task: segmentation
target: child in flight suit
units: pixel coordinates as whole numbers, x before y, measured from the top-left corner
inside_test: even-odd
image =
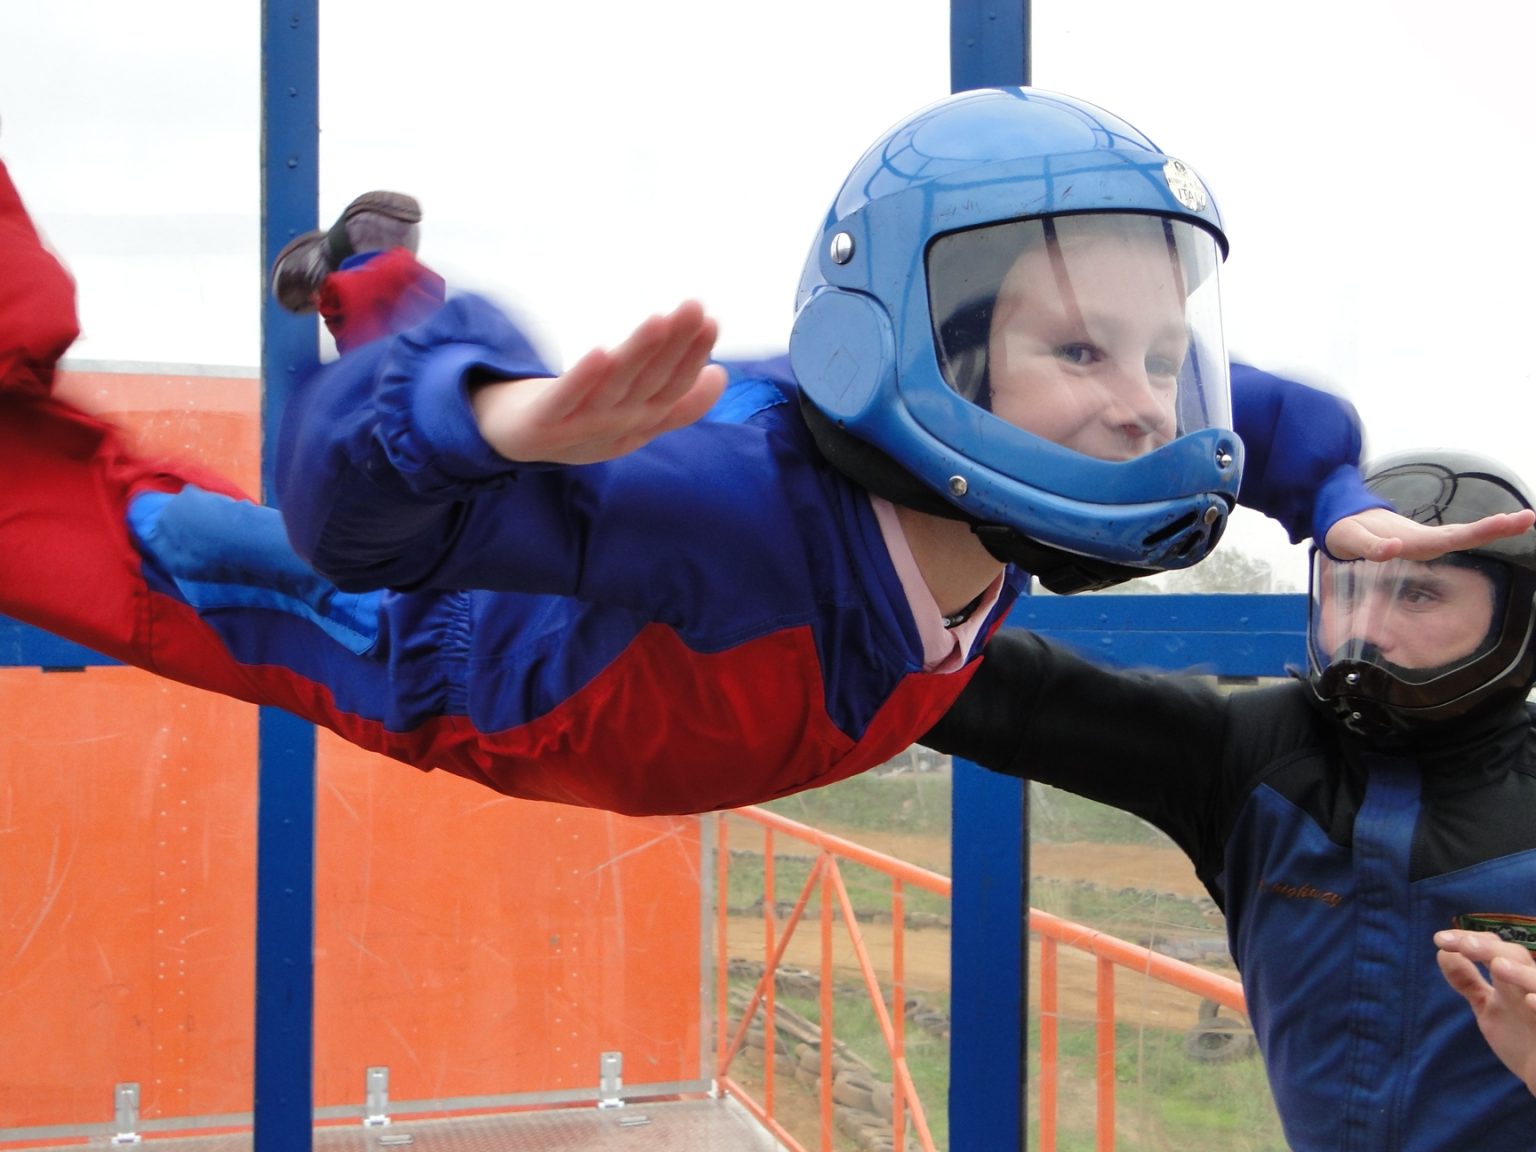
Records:
[[[1195,174],[1109,114],[1070,98],[1003,88],[951,97],[900,122],[856,164],[827,217],[803,275],[787,373],[733,374],[710,360],[715,326],[694,303],[646,322],[626,341],[552,375],[517,327],[482,298],[458,296],[353,345],[295,393],[277,450],[281,520],[213,475],[135,458],[111,428],[45,393],[60,341],[18,345],[0,399],[0,610],[159,674],[300,715],[360,745],[425,769],[442,768],[511,795],[643,814],[731,808],[837,780],[884,762],[929,728],[957,697],[1029,573],[1063,592],[1196,562],[1215,544],[1237,491],[1244,447],[1231,430],[1215,271],[1226,245],[1215,207]],[[1312,443],[1305,458],[1261,451],[1264,498],[1305,536],[1314,508],[1355,512],[1345,531],[1370,549],[1400,549],[1378,500],[1358,500],[1358,429],[1344,407],[1332,428],[1268,429],[1272,444]],[[17,201],[5,235],[24,249],[37,241]],[[1266,394],[1257,428],[1289,407]],[[43,258],[35,268],[56,285],[63,272]],[[1454,547],[1467,530],[1424,537]]]

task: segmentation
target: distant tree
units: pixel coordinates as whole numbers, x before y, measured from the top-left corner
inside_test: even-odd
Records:
[[[1219,547],[1200,563],[1190,568],[1134,580],[1106,589],[1103,594],[1139,594],[1176,593],[1180,594],[1247,593],[1276,593],[1297,591],[1286,581],[1278,580],[1268,562],[1231,547]]]
[[[1153,579],[1166,593],[1270,593],[1295,591],[1287,582],[1278,581],[1269,562],[1232,547],[1218,547],[1202,562],[1188,569],[1165,573]]]

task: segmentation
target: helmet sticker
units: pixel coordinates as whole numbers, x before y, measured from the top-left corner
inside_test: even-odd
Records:
[[[1201,180],[1189,166],[1177,159],[1170,158],[1164,165],[1163,174],[1174,197],[1189,210],[1197,212],[1204,211],[1209,203],[1209,196]]]

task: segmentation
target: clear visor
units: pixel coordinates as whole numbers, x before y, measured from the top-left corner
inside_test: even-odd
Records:
[[[1022,429],[1090,457],[1109,460],[1135,459],[1193,431],[1231,426],[1227,364],[1221,321],[1217,244],[1209,233],[1187,223],[1150,215],[1088,214],[1012,221],[938,237],[927,254],[930,304],[941,372],[948,386],[963,398]]]
[[[1436,561],[1338,562],[1317,552],[1313,561],[1309,633],[1313,661],[1318,673],[1346,661],[1379,668],[1402,684],[1423,685],[1466,667],[1489,653],[1498,644],[1509,593],[1509,571],[1504,565],[1457,553]]]

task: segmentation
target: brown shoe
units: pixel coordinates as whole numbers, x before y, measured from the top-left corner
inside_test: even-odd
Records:
[[[315,297],[324,278],[338,269],[344,260],[357,253],[402,247],[414,253],[419,241],[420,204],[413,197],[390,191],[372,191],[355,198],[328,230],[316,230],[296,237],[281,249],[272,267],[271,291],[283,309],[298,315],[315,311]]]

